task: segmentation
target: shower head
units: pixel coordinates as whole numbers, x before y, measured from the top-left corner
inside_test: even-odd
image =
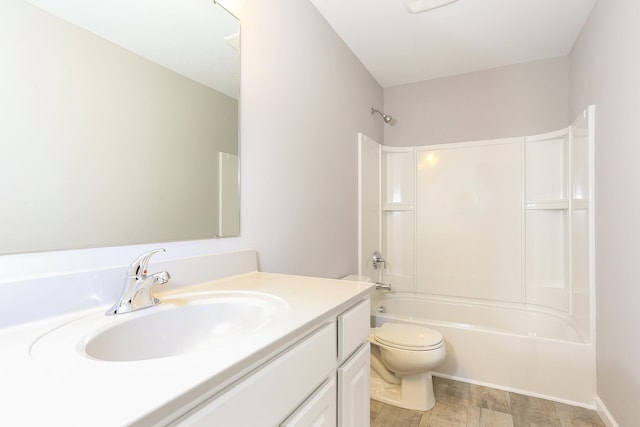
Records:
[[[376,109],[375,110],[372,106],[371,110],[371,114],[377,113],[380,114],[386,124],[390,123],[392,119],[392,116],[387,115]]]

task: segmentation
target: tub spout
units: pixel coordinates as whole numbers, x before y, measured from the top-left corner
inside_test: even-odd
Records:
[[[379,282],[376,282],[375,285],[376,290],[384,290],[391,291],[392,287],[392,285]]]

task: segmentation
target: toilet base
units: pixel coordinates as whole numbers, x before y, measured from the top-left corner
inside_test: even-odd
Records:
[[[386,383],[375,370],[371,369],[370,380],[370,394],[372,399],[403,408],[421,411],[427,411],[433,408],[435,404],[435,399],[431,372],[404,376],[402,378],[401,384],[397,385]]]

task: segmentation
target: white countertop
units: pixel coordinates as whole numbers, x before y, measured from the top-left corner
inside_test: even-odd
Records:
[[[288,304],[288,309],[253,337],[231,347],[157,359],[131,362],[110,362],[91,359],[64,341],[60,340],[59,351],[49,343],[47,353],[30,351],[32,344],[45,334],[58,326],[104,312],[108,306],[70,313],[65,315],[0,330],[0,361],[2,365],[0,373],[0,424],[15,426],[55,425],[84,426],[152,425],[188,405],[204,393],[213,394],[271,356],[276,349],[296,338],[303,332],[340,313],[368,294],[374,285],[366,283],[254,272],[175,290],[164,294],[166,298],[175,293],[205,291],[248,291],[265,293],[281,298]],[[163,292],[155,294],[162,300]]]

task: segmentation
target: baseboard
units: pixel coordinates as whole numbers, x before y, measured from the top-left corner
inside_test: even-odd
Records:
[[[497,384],[473,380],[468,378],[455,376],[433,372],[432,373],[433,376],[445,378],[476,385],[492,388],[509,392],[512,392],[537,398],[548,400],[592,410],[596,410],[596,404],[591,404],[564,399],[561,399],[556,397],[538,393],[534,393],[526,390],[509,387],[505,387]],[[620,427],[616,425],[607,426],[610,427]]]
[[[607,427],[620,427],[606,407],[603,401],[597,395],[595,398],[596,410],[598,414]]]

